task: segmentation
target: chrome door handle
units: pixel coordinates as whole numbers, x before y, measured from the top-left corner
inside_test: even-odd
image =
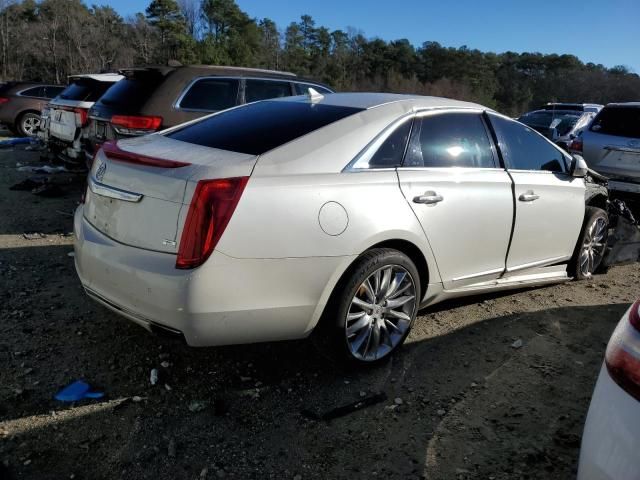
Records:
[[[525,202],[531,202],[536,200],[540,198],[539,195],[536,194],[532,191],[530,190],[525,193],[519,196],[519,200]]]
[[[435,204],[440,202],[445,199],[440,195],[439,195],[432,191],[427,191],[422,195],[414,197],[413,200],[414,203],[427,204]]]

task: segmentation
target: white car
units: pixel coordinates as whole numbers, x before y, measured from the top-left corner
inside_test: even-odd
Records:
[[[618,324],[607,346],[605,361],[598,378],[585,425],[580,456],[578,476],[578,480],[637,480],[640,476],[640,300],[627,311]]]
[[[302,338],[311,334],[338,357],[358,363],[380,361],[404,342],[420,307],[455,297],[589,277],[603,258],[607,234],[606,195],[585,196],[586,166],[580,157],[572,158],[537,132],[479,105],[441,98],[367,93],[321,95],[310,91],[310,95],[258,102],[237,107],[155,134],[104,145],[92,165],[85,202],[75,214],[75,262],[80,281],[91,297],[145,328],[182,335],[191,346],[206,346]]]
[[[115,83],[124,78],[122,75],[113,73],[105,73],[101,74],[82,74],[69,77],[69,84],[58,96],[51,100],[47,106],[42,112],[42,119],[38,136],[45,142],[52,153],[66,160],[77,161],[83,161],[82,140],[83,128],[87,123],[89,110],[100,97]]]

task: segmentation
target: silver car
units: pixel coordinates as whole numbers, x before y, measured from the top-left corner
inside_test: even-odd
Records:
[[[570,146],[570,150],[582,153],[590,168],[610,178],[609,189],[635,193],[640,193],[640,102],[609,104],[599,112],[591,124]]]
[[[532,129],[479,105],[442,98],[364,93],[320,95],[312,90],[309,95],[257,102],[224,111],[153,135],[105,144],[92,165],[85,202],[75,214],[75,263],[82,285],[92,298],[147,329],[178,335],[194,346],[219,345],[311,337],[335,358],[357,363],[378,362],[402,345],[422,307],[455,297],[589,277],[601,261],[607,234],[607,216],[602,195],[585,195],[586,166],[581,158],[573,158]]]

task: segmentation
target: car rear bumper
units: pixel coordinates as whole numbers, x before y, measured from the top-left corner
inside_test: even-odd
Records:
[[[610,376],[604,364],[601,369],[591,402],[583,434],[578,473],[578,480],[627,480],[638,479],[640,474],[640,402],[632,397],[616,384]]]
[[[327,285],[335,283],[344,264],[350,261],[351,257],[330,257],[267,259],[236,259],[215,251],[205,264],[195,270],[180,270],[175,268],[176,255],[135,248],[114,241],[97,230],[84,218],[81,205],[76,212],[74,221],[76,269],[83,286],[90,296],[117,313],[149,329],[159,327],[184,336],[187,343],[193,346],[205,346],[248,343],[303,338],[309,334],[326,300]]]

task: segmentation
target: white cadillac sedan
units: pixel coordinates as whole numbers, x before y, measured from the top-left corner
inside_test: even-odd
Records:
[[[618,324],[608,344],[605,357],[605,362],[600,371],[586,421],[579,462],[578,480],[636,480],[640,478],[640,301],[637,301],[625,314]]]
[[[81,283],[92,298],[145,328],[180,335],[193,347],[301,338],[311,335],[334,356],[357,364],[381,361],[404,342],[420,308],[453,297],[589,277],[602,259],[607,233],[606,195],[591,196],[585,205],[585,163],[580,157],[573,158],[528,127],[476,104],[431,97],[360,93],[320,95],[302,96],[259,102],[231,109],[152,135],[104,145],[93,161],[86,198],[75,214],[75,262]]]

